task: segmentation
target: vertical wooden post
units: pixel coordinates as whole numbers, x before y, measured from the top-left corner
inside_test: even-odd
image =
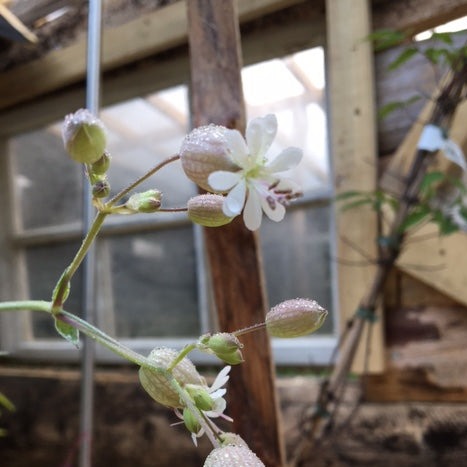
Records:
[[[337,193],[353,190],[372,191],[376,189],[377,155],[374,98],[373,60],[371,42],[365,39],[371,31],[370,4],[369,0],[327,0],[326,4],[330,109],[331,150],[335,172],[336,188]],[[365,295],[376,269],[374,263],[363,264],[367,258],[376,259],[378,255],[376,239],[378,235],[377,216],[370,208],[363,207],[342,212],[337,205],[338,257],[348,262],[355,261],[356,265],[340,264],[338,268],[339,286],[339,297],[342,323],[353,316],[361,298]],[[383,361],[381,324],[377,322],[371,349],[370,364],[371,370],[382,370]],[[364,366],[364,347],[360,346],[354,370],[362,371]]]
[[[191,62],[191,106],[193,127],[211,123],[220,124],[243,132],[245,127],[245,113],[241,80],[241,53],[236,5],[235,0],[188,0],[188,25]],[[256,235],[245,228],[242,219],[238,218],[223,228],[205,229],[205,236],[219,322],[222,331],[233,331],[263,321],[266,308],[259,248]],[[275,386],[275,375],[268,336],[262,331],[243,336],[245,363],[233,368],[229,386],[229,397],[228,412],[234,419],[234,430],[242,436],[268,467],[284,465],[284,453]]]

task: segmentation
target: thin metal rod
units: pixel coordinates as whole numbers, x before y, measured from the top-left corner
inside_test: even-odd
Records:
[[[83,336],[83,351],[81,365],[81,388],[80,429],[81,437],[79,467],[91,467],[93,428],[95,347],[94,341]],[[102,0],[89,0],[88,25],[86,96],[86,108],[94,114],[98,115],[100,103],[100,81],[102,10]],[[83,318],[93,325],[96,320],[95,303],[96,287],[95,276],[96,256],[95,247],[92,245],[83,263],[83,293],[82,298]],[[84,173],[83,175],[83,225],[85,233],[89,228],[95,215],[91,200],[91,189]]]

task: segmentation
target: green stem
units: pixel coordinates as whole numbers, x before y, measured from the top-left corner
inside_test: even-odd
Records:
[[[174,390],[179,394],[180,398],[184,403],[185,405],[196,418],[200,425],[204,430],[207,436],[214,448],[220,447],[220,443],[216,436],[216,434],[209,424],[206,421],[203,415],[195,405],[190,397],[174,377],[172,373],[168,373],[171,375],[168,378],[169,382]]]
[[[51,303],[47,301],[35,300],[25,300],[21,301],[12,301],[0,302],[0,311],[16,311],[25,310],[40,311],[50,313],[51,311]]]
[[[68,290],[71,279],[86,255],[88,251],[100,230],[107,215],[107,212],[98,212],[78,251],[70,264],[63,273],[54,289],[53,298],[53,302],[51,310],[53,314],[57,314],[61,309],[66,299],[66,295]]]
[[[160,212],[185,212],[189,209],[186,207],[175,207],[173,208],[161,208],[157,211]]]
[[[0,302],[0,311],[11,311],[28,310],[45,312],[54,315],[56,319],[60,320],[72,326],[121,357],[137,365],[158,373],[165,377],[175,391],[179,394],[180,398],[197,419],[214,447],[219,447],[220,443],[216,438],[216,434],[212,428],[194,404],[190,397],[173,376],[172,371],[173,367],[187,355],[192,350],[196,348],[196,344],[192,344],[185,347],[170,367],[166,369],[157,366],[149,359],[141,355],[129,348],[99,329],[73,314],[61,309],[57,312],[52,312],[52,302],[36,300],[18,301]]]
[[[109,349],[113,352],[127,360],[139,366],[143,366],[147,367],[149,361],[148,359],[122,344],[104,332],[75,315],[72,314],[62,309],[56,316],[56,318],[72,326]],[[153,364],[149,364],[150,367],[153,371],[155,368]]]
[[[137,179],[127,187],[122,190],[107,202],[106,205],[107,207],[111,207],[122,198],[131,191],[144,181],[150,177],[166,165],[175,161],[181,157],[177,154],[166,159],[148,171],[148,172]]]
[[[183,359],[186,356],[193,350],[196,349],[197,345],[198,344],[194,343],[192,344],[186,345],[179,353],[175,359],[172,362],[167,369],[169,370],[167,371],[172,371]]]
[[[255,331],[266,328],[266,326],[265,322],[261,322],[263,323],[258,323],[231,333],[232,334],[237,337]]]

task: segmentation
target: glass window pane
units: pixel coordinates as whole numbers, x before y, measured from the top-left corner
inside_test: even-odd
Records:
[[[289,209],[286,220],[277,224],[268,220],[261,227],[261,241],[269,301],[272,306],[288,299],[299,297],[310,298],[315,300],[328,310],[332,311],[332,286],[330,264],[330,244],[331,240],[330,227],[330,220],[331,210],[329,204],[304,208]],[[332,333],[333,327],[333,318],[331,314],[319,332],[326,334]]]
[[[112,163],[108,174],[111,184],[112,192],[116,193],[157,164],[169,157],[178,153],[182,141],[187,131],[187,113],[188,105],[186,93],[186,87],[179,86],[163,93],[157,93],[144,98],[133,99],[104,109],[101,115],[108,131],[109,139],[108,148],[112,156]],[[163,207],[177,207],[186,205],[187,200],[196,193],[195,185],[185,176],[179,161],[166,166],[159,172],[141,184],[138,188],[139,192],[155,188],[163,192]]]
[[[61,136],[59,132],[59,124],[49,128],[20,135],[11,140],[11,153],[15,172],[14,176],[16,192],[21,210],[22,227],[25,229],[55,225],[79,221],[82,213],[81,176],[81,166],[73,162],[65,153]]]
[[[64,270],[71,261],[79,247],[79,242],[72,243],[33,247],[26,250],[26,261],[28,276],[29,294],[31,298],[39,300],[50,300],[56,283]],[[35,312],[32,315],[33,333],[36,338],[59,338],[54,328],[53,319],[47,314]],[[67,300],[64,308],[68,311],[80,316],[82,304],[82,276],[80,268],[76,273],[72,280],[70,294]]]
[[[200,327],[198,312],[198,302],[193,235],[191,226],[162,230],[152,233],[111,239],[113,285],[116,331],[118,337],[164,337],[198,336]]]

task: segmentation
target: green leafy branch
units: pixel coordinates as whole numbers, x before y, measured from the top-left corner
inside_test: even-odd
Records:
[[[467,190],[464,184],[459,180],[442,172],[434,171],[425,174],[421,182],[418,196],[399,230],[401,234],[407,233],[425,223],[431,222],[437,225],[441,236],[449,235],[460,230],[461,226],[459,221],[463,221],[467,226],[467,212],[466,195]],[[374,191],[360,191],[354,190],[341,193],[336,197],[336,201],[342,203],[340,208],[344,211],[365,206],[368,206],[379,214],[384,216],[384,210],[387,205],[394,213],[399,209],[400,201],[396,196],[383,190],[379,189]],[[448,202],[440,201],[439,190],[441,186],[446,190],[453,194],[452,199]],[[451,212],[456,212],[460,220],[454,219]]]
[[[376,52],[380,51],[403,44],[406,44],[402,51],[393,59],[387,67],[387,71],[394,71],[404,65],[416,56],[423,56],[427,61],[436,66],[445,67],[455,70],[467,56],[467,46],[464,42],[462,46],[457,46],[454,42],[452,33],[444,32],[433,32],[431,37],[433,45],[427,47],[414,41],[410,35],[400,31],[389,29],[383,29],[374,32],[365,38],[372,42]],[[408,108],[408,107],[421,99],[422,95],[414,95],[405,100],[389,102],[380,108],[378,115],[381,120],[395,111]]]

